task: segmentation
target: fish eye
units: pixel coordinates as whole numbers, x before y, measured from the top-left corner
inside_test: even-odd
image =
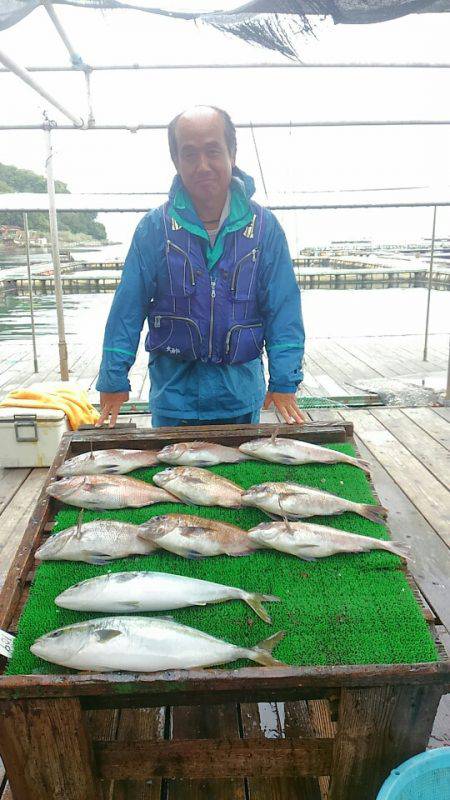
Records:
[[[50,634],[49,633],[49,638],[56,638],[64,634],[62,630],[58,630],[56,631],[55,631]]]

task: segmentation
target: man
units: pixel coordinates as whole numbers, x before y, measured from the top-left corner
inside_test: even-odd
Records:
[[[287,423],[304,422],[295,400],[295,391],[302,378],[301,365],[305,345],[299,293],[284,233],[274,215],[250,200],[255,188],[252,179],[236,167],[236,131],[227,113],[217,108],[198,106],[177,116],[169,125],[169,148],[177,172],[166,204],[147,213],[137,227],[107,321],[102,362],[96,388],[100,391],[102,412],[98,425],[109,419],[114,427],[120,407],[129,397],[128,372],[134,362],[144,320],[148,318],[149,331],[145,346],[149,352],[150,402],[153,426],[258,423],[262,404],[267,409],[272,403]],[[261,355],[264,345],[268,355],[270,380],[267,395]]]

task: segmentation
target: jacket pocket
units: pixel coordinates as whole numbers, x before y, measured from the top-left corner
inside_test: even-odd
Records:
[[[195,292],[195,273],[189,255],[179,246],[168,240],[166,246],[167,263],[171,296],[176,297],[187,297],[191,295]]]
[[[264,340],[263,327],[262,323],[243,323],[233,325],[229,330],[226,336],[225,345],[225,363],[234,364],[244,363],[252,360],[260,356],[262,352]]]
[[[244,302],[249,300],[254,282],[256,269],[259,258],[259,249],[255,247],[252,251],[238,261],[232,274],[230,288],[232,300]]]
[[[149,331],[146,342],[146,349],[151,353],[160,352],[181,360],[195,360],[199,358],[201,341],[201,332],[196,322],[187,317],[170,314],[156,314],[150,317]]]

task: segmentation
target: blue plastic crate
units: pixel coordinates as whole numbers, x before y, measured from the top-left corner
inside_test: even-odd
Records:
[[[450,800],[450,747],[443,747],[424,752],[408,760],[393,770],[383,785],[376,800]]]

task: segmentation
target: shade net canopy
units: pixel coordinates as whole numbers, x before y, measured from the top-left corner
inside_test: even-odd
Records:
[[[137,3],[124,0],[53,0],[53,5],[67,5],[101,10],[110,9],[122,10],[131,9],[178,19],[199,21],[212,26],[225,33],[233,34],[247,42],[278,51],[291,58],[298,58],[295,48],[295,35],[312,33],[311,18],[318,16],[331,16],[335,23],[354,24],[376,23],[415,13],[450,12],[450,0],[258,0],[224,11],[223,7],[214,11],[188,10],[180,4],[168,2],[159,7],[146,0]],[[3,0],[0,4],[0,30],[13,26],[41,4],[40,0]]]

